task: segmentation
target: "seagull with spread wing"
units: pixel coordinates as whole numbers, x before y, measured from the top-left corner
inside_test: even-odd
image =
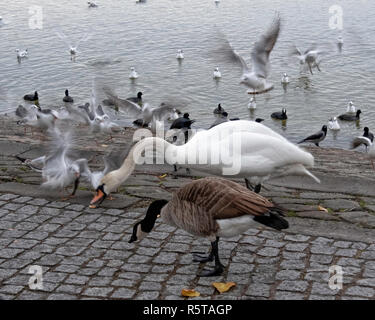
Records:
[[[300,64],[300,65],[305,66],[307,65],[311,74],[313,74],[312,69],[316,68],[320,71],[321,71],[319,66],[320,60],[320,56],[323,52],[323,51],[319,49],[314,45],[306,50],[303,54],[300,49],[295,46],[291,49],[290,54],[291,55],[296,55],[299,60]]]
[[[136,120],[136,124],[144,126],[151,124],[151,129],[155,130],[157,123],[162,122],[169,118],[173,120],[177,119],[179,111],[169,103],[162,103],[157,107],[152,107],[149,103],[144,103],[142,107],[136,103],[125,99],[121,99],[108,87],[104,87],[103,90],[107,97],[113,101],[117,109],[135,117],[140,117],[140,119]]]
[[[278,15],[270,27],[265,34],[262,35],[254,45],[251,55],[252,67],[250,69],[243,58],[235,51],[230,43],[226,39],[227,48],[226,52],[230,55],[231,59],[241,65],[242,69],[242,75],[240,83],[252,89],[251,93],[262,93],[272,89],[274,85],[267,81],[270,71],[270,65],[269,56],[276,42],[280,32],[281,21]]]
[[[27,159],[17,156],[15,157],[33,170],[42,174],[43,182],[41,186],[48,189],[59,189],[62,191],[71,184],[74,184],[74,189],[70,196],[74,196],[79,184],[81,173],[86,163],[87,166],[87,159],[83,158],[74,160],[69,154],[72,148],[72,141],[70,132],[61,133],[56,127],[55,130],[51,132],[52,138],[47,154],[34,159]]]
[[[74,45],[69,41],[67,36],[61,31],[55,31],[58,37],[66,43],[69,49],[69,52],[71,56],[71,60],[74,61],[75,61],[76,54],[79,52],[78,49],[78,48],[81,43],[86,41],[90,39],[91,35],[89,33],[85,33],[76,44],[77,45]]]

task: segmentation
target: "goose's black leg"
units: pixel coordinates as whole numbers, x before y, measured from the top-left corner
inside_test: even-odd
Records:
[[[254,189],[255,194],[256,193],[260,193],[260,192],[262,185],[261,184],[257,184]]]
[[[210,258],[210,257],[215,259],[215,265],[214,269],[210,270],[203,270],[199,275],[199,276],[204,277],[216,276],[221,275],[224,270],[224,266],[221,263],[219,257],[218,249],[219,237],[216,237],[216,240],[212,242],[211,243],[211,248],[212,246],[211,252],[208,258]]]
[[[246,184],[247,189],[252,190],[253,190],[253,187],[249,180],[246,178],[244,179]]]

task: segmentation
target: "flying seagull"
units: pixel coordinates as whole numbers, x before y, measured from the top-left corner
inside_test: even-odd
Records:
[[[230,55],[231,59],[241,65],[242,69],[242,75],[240,83],[252,89],[251,93],[260,93],[268,91],[273,88],[273,84],[266,82],[270,72],[270,67],[269,56],[276,42],[280,32],[281,21],[278,15],[270,27],[265,34],[262,35],[254,45],[251,55],[252,65],[251,70],[247,65],[244,59],[235,51],[230,43],[226,40],[228,54]]]

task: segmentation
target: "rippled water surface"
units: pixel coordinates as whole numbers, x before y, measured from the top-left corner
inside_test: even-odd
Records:
[[[375,1],[357,0],[328,1],[324,0],[223,0],[216,6],[214,0],[148,0],[143,4],[136,4],[134,0],[100,0],[98,8],[88,8],[86,1],[61,0],[57,2],[44,0],[37,1],[43,10],[43,30],[29,29],[29,1],[0,1],[0,11],[3,21],[0,31],[0,112],[4,113],[14,109],[22,100],[23,95],[38,90],[42,106],[61,106],[65,88],[69,89],[77,104],[88,101],[94,77],[100,78],[112,86],[121,97],[133,96],[139,91],[144,92],[144,99],[154,105],[170,97],[177,97],[189,103],[183,111],[188,111],[196,121],[196,127],[208,127],[214,120],[212,110],[220,102],[230,116],[244,119],[265,118],[265,124],[294,141],[318,130],[331,117],[345,112],[349,99],[362,111],[361,123],[341,123],[341,130],[335,137],[330,131],[323,145],[347,148],[351,137],[361,134],[365,125],[375,130],[375,109],[373,105],[375,82],[374,45],[375,17],[372,13],[375,8]],[[245,87],[239,85],[240,71],[238,67],[219,58],[217,51],[220,47],[219,31],[224,34],[249,63],[252,44],[271,22],[277,9],[282,17],[282,31],[271,56],[272,69],[270,79],[275,85],[275,90],[257,97],[257,109],[252,115],[247,108],[249,97]],[[297,61],[288,57],[289,48],[294,44],[304,50],[314,43],[320,44],[327,52],[321,64],[322,72],[301,73]],[[92,38],[80,45],[75,63],[71,61],[67,46],[56,34],[55,30],[62,30],[75,44],[87,31]],[[329,7],[337,2],[342,6],[344,15],[343,31],[331,30],[328,25],[330,16]],[[286,107],[289,118],[284,126],[279,122],[271,120],[270,113]],[[15,48],[29,49],[29,58],[17,63]],[[285,93],[279,81],[283,72],[287,72],[292,80]],[[132,84],[128,77],[130,66],[135,66],[140,77]],[[338,53],[336,43],[339,33],[345,38],[342,54]],[[222,71],[222,79],[217,82],[211,77],[216,66]],[[186,57],[180,65],[176,59],[176,53],[181,47]]]

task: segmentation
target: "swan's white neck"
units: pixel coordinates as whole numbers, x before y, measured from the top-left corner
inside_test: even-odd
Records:
[[[131,174],[134,170],[137,164],[149,164],[153,163],[153,157],[149,157],[156,151],[156,163],[161,164],[165,162],[165,150],[168,148],[175,148],[177,147],[160,138],[156,137],[148,137],[137,142],[131,149],[128,155],[119,169],[113,171],[108,174],[112,178],[116,180],[117,187],[121,185],[125,181],[126,181]],[[154,149],[154,143],[157,146]]]

